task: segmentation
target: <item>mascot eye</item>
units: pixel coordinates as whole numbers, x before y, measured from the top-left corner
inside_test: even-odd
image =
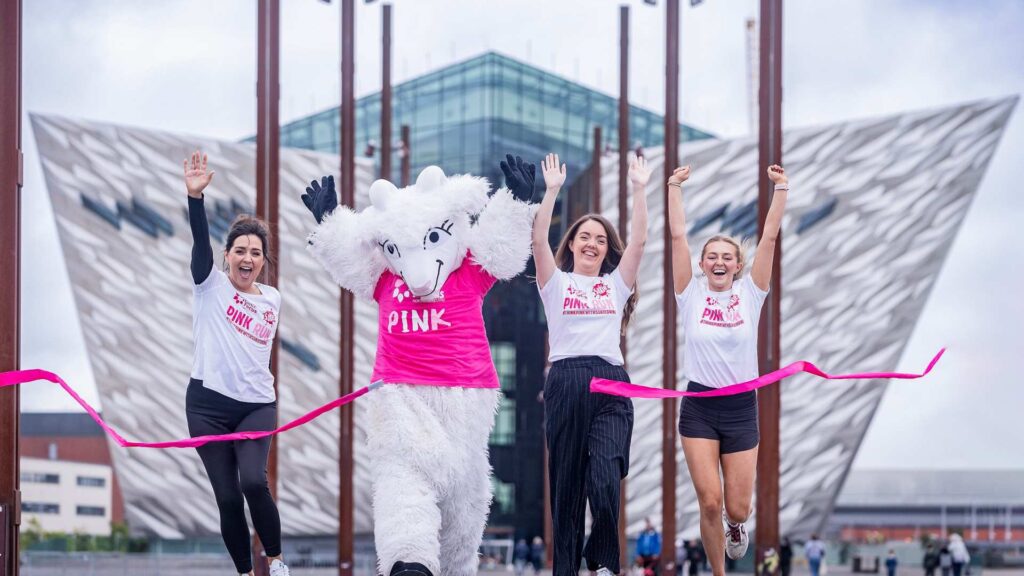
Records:
[[[396,245],[388,241],[383,242],[378,243],[381,247],[388,255],[393,256],[401,257],[400,251]]]
[[[441,226],[433,228],[425,235],[423,243],[425,248],[432,248],[440,245],[451,236],[452,223],[449,221],[445,221]]]

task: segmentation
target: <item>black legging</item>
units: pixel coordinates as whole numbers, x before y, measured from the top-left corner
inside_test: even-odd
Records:
[[[252,564],[249,529],[244,514],[244,501],[248,503],[254,526],[268,557],[281,555],[280,520],[278,510],[269,490],[266,467],[271,443],[270,436],[257,440],[209,443],[196,449],[208,473],[220,514],[221,535],[239,574],[252,571]],[[203,387],[202,381],[191,379],[186,396],[186,413],[190,436],[196,436],[237,432],[272,430],[276,423],[276,403],[244,403]]]

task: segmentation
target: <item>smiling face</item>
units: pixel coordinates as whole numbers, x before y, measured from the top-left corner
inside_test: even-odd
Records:
[[[573,256],[573,272],[585,275],[598,276],[608,251],[608,233],[604,226],[597,220],[585,220],[577,229],[575,234],[569,243],[568,247]]]
[[[377,180],[370,186],[369,195],[372,210],[369,230],[381,250],[390,271],[402,278],[410,293],[418,299],[426,301],[440,300],[443,296],[442,289],[447,279],[462,263],[468,252],[467,244],[470,237],[470,216],[479,214],[488,201],[488,185],[486,180],[465,175],[448,178],[437,166],[429,166],[422,171],[413,185],[398,189],[388,180]]]
[[[461,262],[459,258],[459,244],[453,236],[454,220],[446,219],[426,229],[420,242],[402,242],[389,239],[383,240],[379,244],[392,270],[403,278],[410,291],[417,299],[431,300],[440,298],[440,290],[451,273]]]
[[[713,238],[704,247],[699,265],[700,269],[707,275],[709,288],[714,291],[727,291],[731,289],[735,278],[743,270],[743,263],[738,246],[728,240]]]
[[[261,238],[255,234],[244,234],[234,238],[232,243],[224,253],[225,260],[228,267],[228,277],[235,288],[241,292],[252,293],[259,292],[254,284],[259,277],[265,263],[265,254]]]

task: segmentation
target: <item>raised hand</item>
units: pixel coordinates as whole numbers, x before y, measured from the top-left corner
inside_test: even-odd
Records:
[[[675,169],[667,182],[669,186],[674,186],[678,187],[690,177],[690,166],[689,165],[681,167]]]
[[[198,150],[192,154],[191,159],[185,159],[183,163],[186,188],[189,196],[196,198],[202,198],[203,191],[210,183],[215,172],[213,171],[207,171],[207,156]]]
[[[767,171],[768,176],[773,183],[777,185],[783,184],[788,184],[788,179],[783,168],[776,164],[772,164]]]
[[[630,181],[634,187],[642,187],[646,186],[650,179],[651,171],[645,158],[631,154],[628,171],[628,176]]]
[[[566,166],[564,163],[560,164],[558,155],[550,152],[542,161],[542,172],[547,190],[557,190],[561,188],[565,181],[566,177]]]
[[[500,167],[505,177],[506,185],[516,199],[529,203],[539,203],[541,198],[534,196],[535,172],[535,164],[524,162],[521,157],[506,154],[506,160],[500,162]]]
[[[314,216],[318,224],[321,223],[324,217],[332,212],[336,208],[338,204],[334,180],[333,176],[322,176],[320,184],[315,180],[311,181],[310,186],[306,188],[306,194],[301,195],[302,201]]]

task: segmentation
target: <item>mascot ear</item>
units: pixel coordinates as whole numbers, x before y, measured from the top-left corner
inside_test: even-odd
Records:
[[[416,186],[419,191],[427,191],[441,187],[447,182],[447,178],[440,167],[431,165],[421,171],[416,180]]]
[[[388,202],[398,190],[393,183],[387,180],[381,179],[374,181],[369,190],[369,197],[372,206],[381,211],[385,210]]]

